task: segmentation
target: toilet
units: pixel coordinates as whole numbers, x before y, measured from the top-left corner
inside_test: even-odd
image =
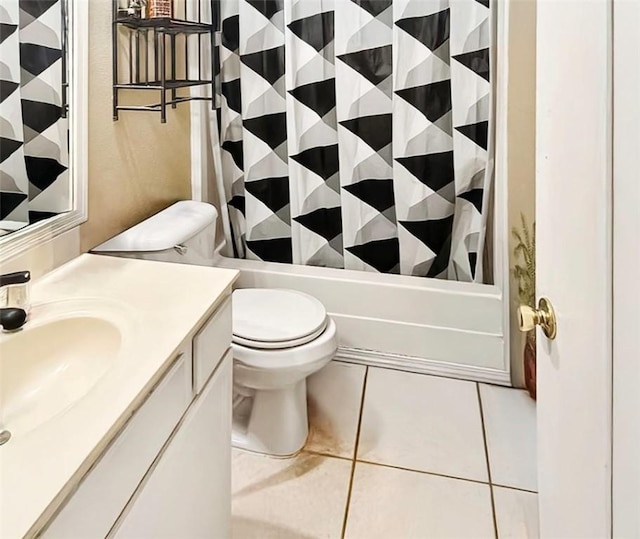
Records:
[[[306,378],[323,367],[335,356],[338,345],[336,326],[320,301],[309,295],[295,290],[275,289],[238,289],[232,293],[233,335],[232,339],[234,399],[232,444],[236,447],[260,453],[282,457],[294,455],[304,446],[308,435]],[[93,253],[160,261],[213,266],[217,212],[211,204],[193,201],[180,201],[93,249]]]

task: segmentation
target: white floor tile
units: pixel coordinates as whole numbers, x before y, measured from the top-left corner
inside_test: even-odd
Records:
[[[492,482],[495,484],[537,491],[536,417],[535,403],[525,391],[496,386],[481,384],[480,388]]]
[[[352,458],[354,452],[366,366],[333,361],[320,371],[308,378],[308,398],[310,429],[310,434],[307,442],[306,449],[332,455]]]
[[[349,539],[389,539],[462,538],[476,539],[495,538],[489,485],[361,463],[357,463],[354,478],[345,537]]]
[[[498,539],[505,539],[512,538],[516,539],[539,538],[538,506],[537,494],[500,487],[494,487],[494,499],[498,532]]]
[[[292,459],[277,459],[234,450],[232,466],[232,535],[234,539],[271,538],[283,539],[340,538],[351,472],[351,462],[315,454],[303,453]]]
[[[476,383],[369,367],[357,459],[383,464],[482,481],[488,481],[488,476],[480,412]]]

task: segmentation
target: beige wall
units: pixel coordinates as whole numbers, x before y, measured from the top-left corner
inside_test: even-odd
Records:
[[[189,107],[186,103],[173,110],[169,110],[166,124],[161,124],[159,114],[147,112],[122,112],[118,122],[112,121],[111,0],[91,0],[89,12],[89,176],[88,181],[89,219],[81,228],[81,248],[84,252],[179,199],[190,198],[190,138]],[[144,92],[143,99],[158,100],[158,93]],[[138,95],[127,96],[127,102],[134,102]],[[144,104],[138,99],[136,104]]]
[[[520,227],[520,213],[524,213],[527,222],[530,226],[535,218],[535,131],[536,39],[536,3],[532,0],[513,0],[510,4],[509,78],[508,115],[509,128],[508,132],[509,156],[508,165],[509,187],[509,213],[510,267],[513,268],[513,239],[510,231],[513,226]],[[512,275],[510,280],[511,316],[511,355],[512,381],[519,386],[523,386],[523,355],[524,339],[517,326],[516,311],[518,304],[517,284]]]

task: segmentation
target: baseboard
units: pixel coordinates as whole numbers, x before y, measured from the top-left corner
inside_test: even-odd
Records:
[[[392,354],[369,350],[340,347],[336,355],[335,360],[351,363],[417,373],[502,385],[511,386],[510,374],[505,371],[469,365],[449,363],[421,358]]]

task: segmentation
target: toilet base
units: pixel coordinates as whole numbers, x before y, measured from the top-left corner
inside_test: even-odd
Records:
[[[306,396],[306,378],[295,384],[284,388],[271,390],[254,390],[252,396],[245,396],[234,399],[232,441],[234,447],[268,455],[283,457],[295,455],[304,447],[309,432]]]

